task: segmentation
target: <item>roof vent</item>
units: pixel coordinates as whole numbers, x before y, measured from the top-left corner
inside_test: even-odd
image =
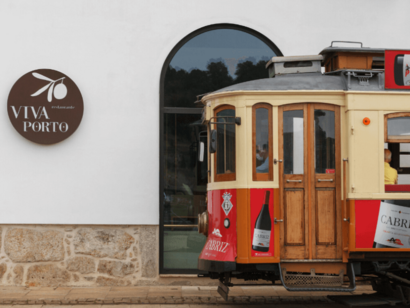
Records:
[[[321,61],[323,60],[323,56],[319,55],[311,55],[309,56],[301,56],[279,57],[274,57],[266,64],[266,68],[268,68],[269,73],[269,77],[272,78],[276,75],[294,74],[301,73],[321,73]]]

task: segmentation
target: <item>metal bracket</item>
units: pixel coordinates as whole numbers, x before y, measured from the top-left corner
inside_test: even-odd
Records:
[[[277,219],[275,216],[274,220],[274,224],[277,224],[279,222],[283,222],[283,219]]]
[[[370,85],[369,80],[373,77],[373,73],[370,72],[370,73],[359,74],[355,72],[352,72],[352,76],[358,78],[359,82],[359,85],[364,86],[368,86]]]

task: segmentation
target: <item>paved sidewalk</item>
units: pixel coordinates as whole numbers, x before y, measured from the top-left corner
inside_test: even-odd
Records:
[[[36,288],[14,287],[0,287],[0,305],[101,305],[124,304],[202,304],[234,305],[294,303],[303,302],[330,302],[325,296],[332,294],[343,295],[369,293],[373,292],[371,286],[365,285],[357,287],[356,291],[352,293],[301,292],[290,292],[279,286],[246,286],[230,288],[229,299],[226,303],[217,292],[215,286],[210,287],[204,286],[163,286],[141,287],[109,287],[89,288],[85,287],[81,288],[64,287],[52,288],[46,287]]]

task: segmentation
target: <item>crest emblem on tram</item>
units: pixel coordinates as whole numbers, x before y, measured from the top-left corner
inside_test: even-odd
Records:
[[[224,193],[222,197],[224,200],[221,206],[227,216],[231,210],[233,206],[233,205],[230,200],[232,197],[232,195],[228,193]]]

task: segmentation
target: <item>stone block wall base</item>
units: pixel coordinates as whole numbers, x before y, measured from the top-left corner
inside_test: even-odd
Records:
[[[97,287],[128,286],[142,284],[149,285],[158,284],[158,255],[159,227],[146,225],[130,226],[99,226],[69,225],[0,225],[0,286],[54,287],[69,286]]]

